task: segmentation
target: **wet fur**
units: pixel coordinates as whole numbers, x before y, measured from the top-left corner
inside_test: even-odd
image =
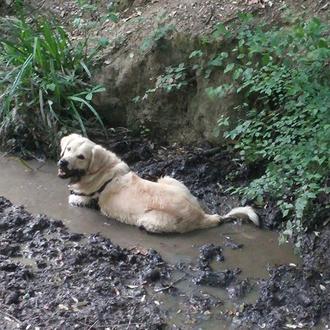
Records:
[[[92,199],[98,198],[98,202],[101,212],[107,216],[128,224],[144,228],[148,231],[157,233],[168,232],[176,232],[183,233],[198,229],[214,227],[226,219],[234,217],[248,218],[258,226],[259,222],[258,217],[251,207],[235,208],[223,217],[217,214],[210,215],[205,213],[197,200],[183,183],[167,176],[159,179],[156,183],[143,179],[130,170],[128,166],[113,153],[77,134],[72,134],[61,139],[62,158],[68,162],[69,171],[77,171],[85,173],[77,182],[70,182],[69,189],[73,192],[69,197],[69,204],[88,207]],[[111,179],[102,192],[97,192],[104,183]],[[78,159],[79,155],[83,155],[84,159]]]

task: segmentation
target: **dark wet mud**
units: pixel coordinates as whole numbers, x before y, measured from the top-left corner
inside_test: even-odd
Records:
[[[235,320],[235,324],[241,328],[245,328],[248,324],[250,328],[282,329],[289,328],[299,329],[298,328],[310,329],[318,324],[322,327],[326,328],[329,323],[330,304],[329,285],[329,280],[321,273],[314,269],[307,269],[288,265],[284,265],[270,270],[270,277],[260,283],[260,292],[258,300],[255,304],[246,305]]]
[[[301,242],[301,254],[303,261],[301,265],[292,264],[269,268],[269,278],[258,283],[259,297],[255,304],[241,305],[236,312],[235,326],[243,329],[259,327],[268,329],[313,327],[317,324],[326,327],[330,325],[330,227],[329,223],[325,226],[321,225],[313,232],[306,233]],[[258,169],[249,168],[234,161],[230,155],[220,148],[210,148],[210,146],[200,146],[200,148],[188,149],[183,150],[182,153],[175,151],[175,156],[167,157],[173,150],[160,151],[156,157],[151,160],[138,162],[134,167],[144,176],[151,179],[164,175],[172,175],[181,180],[204,202],[207,209],[213,212],[224,212],[223,207],[229,200],[225,190],[232,184],[244,184],[257,174]],[[231,297],[241,297],[252,287],[247,279],[228,287],[239,272],[239,269],[214,272],[210,269],[206,256],[221,258],[221,247],[207,246],[204,250],[202,248],[199,263],[201,270],[198,276],[194,278],[195,283],[219,287],[227,287],[228,292]],[[266,207],[258,212],[261,217],[263,227],[270,228],[279,228],[282,222],[281,212],[273,201],[269,201]],[[325,203],[315,208],[321,223],[326,223],[327,217],[329,222],[329,213],[324,211]],[[230,240],[225,245],[235,249],[243,247]],[[230,176],[232,181],[227,181]],[[206,185],[200,185],[201,181]],[[165,152],[166,156],[162,156]],[[318,210],[321,206],[322,210]]]
[[[170,274],[167,265],[156,251],[150,250],[142,253],[138,251],[123,249],[113,243],[109,240],[98,235],[84,236],[71,233],[66,229],[61,221],[49,219],[45,216],[33,216],[21,207],[13,206],[8,200],[0,198],[0,229],[1,239],[0,262],[0,317],[7,317],[7,321],[13,321],[7,328],[13,328],[16,324],[25,329],[36,326],[44,328],[77,328],[81,329],[107,327],[111,328],[137,326],[141,329],[161,329],[165,323],[165,317],[146,290],[154,287],[155,283],[168,280]],[[14,257],[23,257],[34,261],[33,268],[23,262],[16,261]]]
[[[325,327],[329,320],[329,230],[307,234],[302,245],[303,257],[300,263],[289,248],[277,247],[277,234],[245,224],[233,223],[208,230],[182,235],[151,235],[104,217],[92,210],[71,208],[66,204],[67,192],[64,183],[56,178],[55,165],[47,164],[39,170],[30,170],[13,160],[8,163],[1,161],[0,193],[18,203],[22,203],[35,213],[43,212],[51,216],[36,216],[2,198],[0,206],[0,316],[9,330],[19,324],[23,330],[30,325],[50,328],[115,329],[227,329],[233,326],[242,329],[264,328],[269,329],[312,327],[317,324]],[[256,173],[236,162],[225,150],[207,145],[183,148],[178,146],[159,147],[147,140],[131,138],[123,132],[104,144],[118,154],[136,171],[145,178],[154,180],[164,175],[171,175],[184,182],[201,201],[207,211],[223,214],[234,206],[241,205],[239,199],[228,194],[225,188],[246,182]],[[270,203],[265,209],[257,210],[265,228],[277,228],[282,220],[276,208]],[[268,263],[271,269],[268,277],[266,269]],[[49,217],[64,219],[64,223]],[[88,234],[98,232],[103,235]],[[34,169],[39,165],[32,163]]]

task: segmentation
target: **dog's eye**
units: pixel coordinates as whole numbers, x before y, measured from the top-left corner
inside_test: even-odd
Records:
[[[70,151],[72,149],[69,147],[68,146],[67,151]]]
[[[81,154],[76,157],[79,159],[84,160],[85,158],[85,156]]]

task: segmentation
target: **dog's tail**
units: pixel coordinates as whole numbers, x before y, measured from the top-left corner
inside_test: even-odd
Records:
[[[258,215],[256,213],[252,207],[248,206],[244,207],[237,207],[233,209],[229,212],[223,216],[220,216],[220,221],[223,220],[230,219],[234,218],[247,219],[253,222],[256,226],[260,226],[260,223]]]
[[[256,226],[260,226],[259,218],[255,211],[254,211],[252,207],[248,206],[244,207],[238,207],[233,209],[225,215],[221,216],[217,214],[209,215],[210,214],[205,215],[205,217],[203,221],[203,227],[207,228],[216,226],[220,224],[225,221],[224,220],[236,218],[245,219],[247,219],[253,222]]]

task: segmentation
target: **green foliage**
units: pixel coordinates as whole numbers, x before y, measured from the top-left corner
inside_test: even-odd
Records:
[[[108,20],[117,23],[119,20],[118,12],[117,14],[113,9],[112,1],[108,4],[106,10],[102,9],[95,3],[93,3],[89,0],[76,0],[79,10],[72,24],[77,28],[83,33],[85,38],[89,38],[90,30],[95,29],[101,30],[104,22]]]
[[[76,0],[76,2],[80,8],[83,12],[92,12],[97,10],[97,6],[96,5],[91,3],[90,1],[86,0]]]
[[[160,43],[165,38],[175,30],[175,29],[174,25],[170,24],[168,24],[160,23],[154,31],[148,36],[144,39],[141,45],[141,50],[143,51],[147,51],[151,50],[154,46]]]
[[[225,138],[235,141],[235,147],[239,152],[243,160],[249,163],[259,163],[264,162],[267,166],[264,174],[259,178],[252,181],[248,187],[235,188],[232,192],[244,194],[244,198],[262,200],[265,195],[276,199],[284,217],[290,219],[283,233],[287,236],[300,233],[308,227],[313,208],[313,202],[320,193],[330,193],[326,185],[326,179],[330,169],[330,91],[330,50],[329,26],[322,24],[316,17],[307,22],[299,22],[293,25],[279,28],[271,28],[265,24],[256,27],[248,16],[245,20],[235,35],[235,44],[229,56],[219,54],[208,64],[217,67],[231,77],[231,83],[207,89],[208,94],[213,97],[221,97],[231,93],[237,93],[243,101],[237,109],[245,112],[245,118],[238,123],[236,127],[224,133]],[[220,118],[219,126],[228,126],[228,120]],[[227,30],[222,27],[216,36],[227,34]]]
[[[72,44],[65,30],[48,19],[41,17],[34,21],[23,19],[7,18],[2,21],[7,27],[8,34],[0,39],[1,43],[0,74],[0,129],[3,142],[7,137],[6,133],[15,125],[15,120],[28,115],[30,123],[25,123],[32,136],[44,141],[49,146],[55,144],[54,136],[61,127],[72,127],[80,129],[86,135],[85,121],[93,116],[102,127],[102,121],[92,104],[93,96],[105,90],[102,86],[95,86],[89,83],[95,55],[102,47],[98,46],[89,53],[85,42]]]
[[[188,85],[187,76],[187,69],[184,63],[180,63],[178,66],[174,67],[171,66],[166,68],[164,74],[157,77],[155,85],[153,89],[148,89],[142,97],[138,96],[133,99],[134,102],[138,102],[147,99],[149,95],[157,92],[158,91],[164,91],[168,93],[179,90],[184,87]]]

